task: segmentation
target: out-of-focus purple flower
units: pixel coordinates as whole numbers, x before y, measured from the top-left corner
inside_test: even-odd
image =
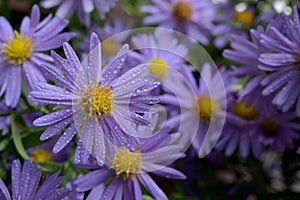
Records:
[[[3,136],[7,134],[9,130],[10,126],[10,117],[9,115],[7,116],[1,116],[0,119],[0,131],[2,131],[1,135]],[[5,102],[1,101],[0,104],[0,112],[5,112],[3,113],[10,112],[12,109],[5,104]]]
[[[264,87],[262,94],[265,96],[272,94],[276,94],[273,100],[273,104],[279,107],[284,113],[295,107],[297,116],[300,116],[300,90],[297,86],[300,82],[299,59],[300,61],[300,43],[298,35],[300,34],[300,26],[298,13],[296,7],[294,9],[294,18],[292,19],[288,16],[284,14],[286,26],[284,31],[275,26],[271,27],[269,31],[273,34],[262,34],[261,44],[263,44],[267,51],[261,54],[259,60],[261,63],[258,68],[261,70],[271,72],[260,82]]]
[[[63,177],[58,176],[59,173],[56,173],[50,176],[44,181],[42,185],[39,186],[42,174],[42,171],[37,167],[36,163],[32,163],[28,160],[24,161],[23,168],[19,160],[14,160],[12,167],[12,194],[10,194],[8,189],[0,178],[0,200],[9,200],[14,199],[27,200],[46,199],[44,200],[58,199],[62,199],[70,193],[70,190],[65,188],[57,188],[63,182]]]
[[[90,25],[91,21],[91,14],[95,9],[96,8],[101,18],[104,19],[106,14],[110,11],[111,8],[115,5],[118,0],[44,0],[40,3],[42,7],[47,8],[58,7],[57,12],[56,10],[56,15],[63,18],[72,16],[75,11],[77,15],[80,22],[88,26]]]
[[[168,85],[174,84],[174,82],[177,79],[172,75],[177,72],[184,74],[188,69],[194,69],[184,63],[188,53],[188,49],[184,45],[179,43],[178,39],[174,36],[172,31],[165,29],[160,28],[155,30],[154,34],[139,34],[133,37],[132,38],[132,43],[134,47],[138,51],[131,52],[127,59],[134,63],[144,63],[148,65],[148,72],[156,76],[163,86]]]
[[[89,36],[94,32],[98,35],[101,42],[102,48],[102,65],[103,67],[109,64],[113,59],[119,50],[123,45],[122,43],[126,40],[130,33],[131,32],[124,32],[131,28],[131,25],[125,25],[121,18],[116,18],[111,22],[109,22],[105,23],[104,27],[99,27],[99,26],[95,24],[91,26],[88,30]],[[81,52],[82,56],[80,57],[85,58],[89,52],[89,38],[84,35],[81,35],[83,36],[79,38],[84,38],[79,42],[78,42],[77,46]]]
[[[179,123],[181,128],[180,132],[187,133],[182,135],[181,142],[185,145],[189,145],[191,144],[201,158],[209,152],[216,142],[221,131],[221,128],[224,123],[226,107],[226,89],[225,91],[223,80],[219,73],[215,72],[213,65],[207,63],[203,65],[201,72],[201,76],[199,80],[200,86],[198,87],[193,76],[187,79],[188,83],[181,83],[178,79],[173,89],[176,96],[165,94],[160,97],[162,103],[170,104],[174,104],[174,108],[181,109],[181,114],[176,115],[168,120],[165,124],[175,128]],[[189,83],[190,87],[186,87]],[[179,100],[180,105],[177,104]]]
[[[46,82],[46,79],[40,68],[40,64],[46,64],[53,61],[51,57],[43,53],[42,52],[57,48],[62,46],[63,42],[66,42],[71,39],[74,35],[73,33],[59,33],[67,26],[68,21],[50,15],[40,22],[40,12],[39,7],[35,5],[32,9],[30,18],[26,16],[23,20],[19,31],[14,31],[8,21],[4,17],[0,17],[0,29],[2,32],[0,36],[0,68],[2,72],[0,76],[1,96],[5,93],[5,101],[8,106],[16,107],[21,94],[22,78],[23,76],[27,90],[30,91],[34,88],[35,83],[40,82]]]
[[[177,138],[178,134],[169,134],[168,129],[164,129],[156,133],[151,137],[142,139],[141,144],[136,147],[136,152],[130,152],[122,148],[116,149],[114,154],[109,158],[110,164],[100,168],[96,166],[95,170],[78,178],[75,182],[78,191],[87,191],[93,189],[92,191],[97,187],[101,187],[102,183],[111,178],[112,178],[112,182],[107,187],[101,196],[95,196],[94,199],[134,199],[138,200],[143,198],[140,184],[142,184],[151,195],[156,199],[169,199],[150,176],[149,173],[167,178],[178,179],[186,179],[185,175],[175,169],[166,166],[182,155],[182,146],[171,143]],[[138,126],[138,131],[140,135],[152,135],[155,126]]]
[[[142,12],[150,15],[144,18],[143,23],[147,25],[156,25],[158,24],[162,27],[172,29],[186,34],[203,45],[207,45],[209,43],[209,39],[213,26],[212,22],[215,16],[215,6],[208,0],[195,1],[191,0],[168,0],[166,1],[152,0],[153,5],[147,5],[142,7]]]
[[[247,158],[251,149],[253,154],[257,159],[261,154],[263,150],[262,145],[258,142],[256,137],[253,137],[254,131],[254,127],[257,127],[259,123],[259,118],[260,116],[254,104],[248,105],[246,100],[238,103],[236,99],[232,101],[228,107],[228,111],[226,114],[226,122],[223,130],[220,139],[216,145],[216,149],[219,150],[225,149],[225,155],[229,156],[233,154],[238,147],[239,149],[239,154],[241,158]]]
[[[61,57],[53,51],[51,53],[57,68],[48,65],[42,66],[56,84],[56,86],[42,83],[37,85],[37,90],[30,93],[31,99],[37,102],[58,105],[67,107],[39,118],[33,122],[35,126],[42,126],[51,125],[41,136],[41,140],[45,140],[51,137],[64,128],[66,129],[54,147],[52,152],[57,153],[67,145],[80,129],[80,139],[85,148],[96,157],[99,162],[104,160],[107,139],[114,144],[118,146],[122,146],[129,150],[134,151],[133,146],[139,141],[135,136],[134,122],[148,124],[150,119],[144,117],[139,113],[148,113],[150,109],[150,105],[158,102],[158,98],[148,94],[159,85],[154,76],[150,76],[147,72],[146,66],[142,65],[136,67],[121,76],[117,76],[126,58],[128,50],[128,45],[125,45],[121,48],[119,53],[109,66],[106,67],[103,73],[101,67],[101,46],[97,35],[92,33],[90,43],[90,54],[83,64],[81,64],[71,46],[66,43],[63,45],[66,59]],[[76,148],[80,149],[79,144]]]
[[[51,141],[44,142],[41,144],[27,149],[27,151],[29,155],[31,160],[37,162],[46,162],[50,161],[57,162],[62,162],[66,161],[67,157],[69,156],[71,152],[70,146],[71,142],[66,148],[63,149],[59,152],[55,154],[52,151],[52,150],[59,138],[60,137],[56,137],[56,138],[49,140]]]
[[[229,107],[226,124],[221,137],[216,147],[218,149],[225,149],[225,154],[228,156],[232,155],[236,149],[239,149],[239,155],[243,158],[247,158],[251,150],[256,159],[260,157],[264,149],[268,147],[276,151],[282,152],[287,148],[293,148],[293,141],[299,136],[294,132],[300,129],[300,125],[292,121],[297,117],[294,113],[290,113],[282,114],[274,108],[268,107],[257,109],[255,104],[250,104],[248,107],[246,101],[239,103],[235,101]]]

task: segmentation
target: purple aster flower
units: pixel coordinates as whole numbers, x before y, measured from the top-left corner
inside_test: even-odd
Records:
[[[166,1],[152,0],[153,5],[146,5],[141,8],[143,13],[149,14],[149,16],[145,17],[143,22],[147,25],[155,25],[159,24],[160,26],[178,31],[188,35],[189,36],[202,44],[207,45],[209,42],[210,31],[212,30],[213,26],[212,22],[215,16],[215,6],[208,0],[195,1],[191,0],[168,0]]]
[[[14,160],[12,167],[12,195],[10,194],[8,189],[0,178],[0,200],[9,200],[13,199],[24,200],[32,200],[43,199],[47,200],[54,199],[62,199],[70,193],[69,189],[63,188],[56,188],[63,182],[63,177],[58,176],[59,173],[56,173],[50,176],[44,181],[42,185],[39,186],[42,174],[42,171],[37,167],[36,163],[32,163],[28,160],[24,161],[23,168],[19,160]]]
[[[286,26],[283,33],[281,29],[275,27],[271,27],[271,34],[264,34],[260,37],[262,37],[261,42],[267,50],[267,51],[261,54],[259,60],[262,63],[259,67],[260,70],[268,71],[271,73],[263,79],[261,83],[264,87],[262,94],[265,96],[276,93],[273,99],[273,104],[277,106],[284,112],[286,112],[294,107],[296,108],[296,114],[300,117],[300,90],[297,86],[300,82],[299,60],[300,44],[298,36],[300,33],[299,16],[296,7],[294,9],[294,18],[291,20],[286,14],[285,17]]]
[[[128,61],[129,60],[133,63],[147,63],[149,73],[155,75],[161,83],[161,85],[172,85],[176,79],[173,74],[177,72],[184,74],[186,74],[188,70],[193,69],[185,64],[185,59],[188,53],[188,49],[182,44],[180,44],[178,39],[174,36],[174,32],[167,29],[159,28],[155,30],[154,34],[139,34],[132,37],[132,43],[135,48],[139,52],[130,52]]]
[[[157,97],[149,95],[152,89],[156,88],[159,83],[155,81],[155,77],[148,74],[146,66],[142,65],[136,67],[121,76],[118,75],[127,55],[128,45],[124,45],[112,63],[102,71],[101,66],[101,46],[97,35],[92,33],[90,43],[90,54],[83,64],[81,64],[72,48],[66,42],[63,46],[66,57],[66,59],[61,57],[53,51],[51,53],[57,68],[48,65],[43,66],[47,72],[52,81],[57,82],[56,86],[43,83],[37,85],[37,90],[30,93],[32,100],[37,102],[58,105],[66,107],[45,116],[38,118],[33,122],[35,126],[42,126],[51,125],[41,136],[41,140],[45,140],[51,137],[61,130],[66,129],[52,150],[55,154],[66,146],[79,131],[80,140],[89,153],[93,154],[99,162],[104,161],[106,149],[105,144],[111,142],[118,146],[122,146],[129,150],[134,151],[133,147],[138,141],[134,127],[135,123],[149,123],[150,119],[144,117],[144,114],[149,112],[151,108],[149,104],[154,104],[158,102]]]
[[[239,149],[239,153],[240,157],[245,158],[249,156],[250,150],[256,158],[259,158],[266,147],[269,147],[274,150],[282,152],[287,148],[293,148],[293,140],[299,137],[294,131],[299,130],[300,125],[292,121],[296,118],[295,113],[289,113],[283,114],[279,112],[274,108],[266,107],[259,111],[254,103],[248,106],[246,101],[239,103],[236,101],[231,103],[227,115],[227,120],[221,137],[216,147],[218,149],[225,149],[225,154],[228,156],[232,155],[236,149]]]
[[[3,136],[7,134],[9,130],[10,126],[10,116],[0,116],[0,131],[2,131],[1,134]],[[7,112],[11,112],[12,109],[10,107],[6,106],[6,105],[2,100],[0,103],[0,112],[6,113]]]
[[[58,141],[59,137],[55,137],[57,138],[52,139],[41,144],[37,145],[33,147],[30,147],[27,151],[29,155],[31,160],[37,162],[50,162],[48,161],[57,162],[62,162],[66,161],[67,157],[69,156],[71,152],[70,145],[72,143],[69,143],[69,145],[61,151],[58,153],[54,154],[52,151],[53,148],[57,141]]]
[[[178,134],[169,134],[169,129],[162,129],[151,137],[142,139],[141,144],[137,146],[135,152],[130,152],[122,148],[116,149],[114,154],[107,158],[110,162],[109,165],[100,168],[96,165],[95,170],[78,178],[75,182],[78,191],[87,191],[97,187],[101,187],[102,183],[111,178],[112,180],[101,196],[95,196],[95,199],[143,199],[140,183],[141,183],[150,194],[156,199],[168,199],[164,193],[155,182],[149,174],[149,173],[167,178],[180,179],[186,179],[185,175],[173,168],[166,166],[178,158],[182,155],[182,146],[177,144],[170,144],[177,138]],[[137,130],[140,135],[152,135],[154,126],[138,126]]]
[[[82,53],[82,58],[85,58],[89,52],[89,37],[93,32],[97,34],[98,35],[101,42],[102,48],[102,66],[105,66],[109,64],[117,53],[123,44],[123,43],[127,38],[129,36],[130,32],[125,32],[125,31],[130,29],[132,25],[125,25],[121,18],[114,18],[112,22],[109,22],[105,23],[104,27],[99,27],[98,25],[94,24],[88,29],[89,36],[87,38],[84,34],[83,36],[78,38],[84,38],[79,42],[78,42],[77,46],[80,50]],[[121,33],[122,31],[122,34],[118,34]]]
[[[116,3],[119,0],[43,0],[41,3],[42,7],[46,8],[50,8],[59,6],[56,12],[56,15],[63,18],[72,16],[75,11],[77,15],[80,22],[88,26],[90,25],[91,21],[91,14],[94,10],[96,6],[96,8],[101,18],[104,20],[105,16]]]
[[[15,107],[17,104],[20,97],[22,84],[22,78],[23,76],[27,90],[30,91],[34,88],[35,83],[40,82],[47,82],[39,66],[47,63],[52,62],[52,58],[42,52],[60,47],[62,43],[71,39],[75,35],[72,33],[59,33],[67,26],[68,21],[50,15],[40,22],[40,12],[39,7],[35,5],[32,9],[30,18],[26,16],[23,20],[20,28],[20,32],[14,31],[8,21],[4,17],[0,17],[0,30],[2,30],[0,37],[0,68],[2,72],[0,76],[0,84],[1,88],[0,95],[5,94],[5,101],[8,106]]]
[[[191,144],[197,152],[199,157],[203,157],[209,153],[217,141],[225,121],[226,101],[226,91],[224,87],[223,79],[211,64],[204,64],[201,71],[201,76],[199,80],[200,86],[198,87],[195,82],[194,77],[191,77],[185,81],[180,81],[178,76],[178,80],[172,90],[176,96],[174,96],[167,94],[163,95],[160,99],[162,103],[173,104],[177,109],[181,110],[181,114],[178,114],[171,118],[166,123],[167,126],[175,127],[180,123],[179,132],[188,133],[182,136],[181,141],[187,147]]]
[[[235,62],[240,66],[236,67],[233,67],[233,72],[232,70],[231,75],[238,77],[242,79],[249,79],[242,86],[241,94],[239,96],[239,102],[244,101],[242,100],[247,99],[247,103],[250,104],[254,103],[258,106],[263,108],[266,106],[272,106],[269,101],[265,101],[265,96],[261,95],[264,87],[261,84],[262,80],[272,72],[260,69],[261,62],[258,60],[261,54],[268,50],[262,45],[261,40],[261,35],[266,33],[267,34],[271,34],[271,27],[275,26],[283,30],[286,23],[285,16],[281,15],[269,23],[265,31],[260,25],[256,30],[251,28],[250,33],[251,39],[238,35],[232,36],[231,49],[227,49],[223,52],[223,56],[228,59]],[[246,80],[241,80],[242,83]]]

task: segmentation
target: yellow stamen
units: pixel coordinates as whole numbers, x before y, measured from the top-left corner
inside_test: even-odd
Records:
[[[113,108],[112,103],[113,105],[113,92],[110,87],[106,86],[100,86],[100,85],[96,83],[88,86],[86,90],[83,93],[83,95],[79,102],[80,103],[82,108],[87,114],[90,117],[96,114],[96,115],[101,117],[101,118],[106,114],[111,115],[111,111]]]
[[[126,180],[130,177],[133,181],[134,177],[134,175],[140,171],[142,162],[141,158],[139,154],[135,152],[130,152],[125,149],[121,147],[119,151],[116,153],[115,153],[111,168],[114,169],[115,169],[117,176],[122,175],[123,175],[123,179]]]
[[[150,73],[154,75],[159,79],[163,78],[166,74],[168,70],[167,63],[163,60],[159,58],[155,58],[153,59],[149,62],[148,69]]]
[[[279,128],[279,122],[275,119],[268,118],[264,119],[261,123],[261,128],[263,132],[266,136],[272,136],[277,133],[277,132]]]
[[[247,103],[248,102],[244,101],[243,102],[235,104],[234,104],[232,108],[233,112],[233,113],[246,120],[253,120],[258,118],[259,116],[259,114],[257,113],[255,105],[253,103],[251,106],[247,107]]]
[[[46,150],[42,149],[37,149],[33,151],[33,155],[29,158],[32,160],[38,162],[45,162],[50,161],[52,160],[52,156],[50,152]]]
[[[33,43],[31,39],[27,38],[28,37],[24,34],[23,38],[17,31],[14,31],[14,34],[15,38],[9,38],[8,41],[1,46],[1,50],[4,54],[4,59],[11,63],[12,64],[22,65],[25,61],[29,59],[33,51]]]
[[[252,12],[249,10],[247,9],[241,12],[236,12],[234,17],[236,21],[246,25],[249,26],[253,23],[253,21],[254,17]]]
[[[193,12],[191,4],[188,2],[181,1],[179,2],[174,6],[173,10],[173,14],[179,21],[184,22],[189,21],[191,19]]]
[[[219,108],[219,106],[217,102],[212,98],[208,96],[204,95],[200,95],[197,100],[196,106],[198,106],[198,110],[200,118],[200,120],[208,121],[208,123],[211,119],[215,114],[215,113]]]

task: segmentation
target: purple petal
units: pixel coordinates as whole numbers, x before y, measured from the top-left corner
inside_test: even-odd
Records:
[[[159,187],[147,173],[140,173],[138,176],[141,182],[150,193],[157,199],[163,200],[167,200],[168,199],[166,195],[164,193]]]

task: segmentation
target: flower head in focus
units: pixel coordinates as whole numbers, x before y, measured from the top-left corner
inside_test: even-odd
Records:
[[[90,53],[86,60],[81,64],[78,59],[71,46],[66,43],[63,45],[66,58],[66,60],[54,52],[51,53],[57,68],[48,65],[42,66],[48,74],[57,85],[53,85],[41,83],[37,85],[37,90],[30,93],[31,99],[37,102],[63,106],[67,106],[48,115],[40,117],[34,121],[34,126],[40,126],[51,125],[41,136],[41,140],[45,140],[51,137],[64,128],[65,130],[53,149],[54,153],[58,152],[66,146],[79,131],[80,140],[89,153],[93,154],[99,162],[103,162],[106,151],[106,145],[109,143],[126,148],[127,150],[134,151],[133,146],[139,141],[136,137],[134,127],[136,123],[149,123],[150,119],[146,117],[151,110],[150,105],[158,102],[158,98],[149,94],[152,90],[158,86],[155,77],[148,74],[144,65],[137,66],[121,76],[117,75],[121,69],[127,55],[128,49],[128,45],[123,46],[114,60],[102,72],[101,61],[101,46],[97,35],[92,33],[90,43]]]
[[[173,144],[179,134],[169,134],[169,128],[163,129],[153,135],[153,130],[154,126],[137,126],[137,132],[141,135],[145,134],[150,137],[141,139],[141,144],[138,145],[135,152],[130,152],[122,148],[116,149],[114,154],[109,158],[110,164],[99,169],[99,166],[94,166],[95,170],[78,178],[75,182],[78,191],[83,192],[91,190],[94,191],[97,187],[101,187],[102,184],[112,177],[112,181],[110,183],[101,195],[101,199],[142,199],[142,193],[140,184],[142,184],[149,193],[156,199],[168,199],[164,193],[155,182],[150,175],[151,174],[163,177],[175,179],[186,179],[185,175],[175,169],[167,166],[169,164],[182,156],[182,146],[178,144]],[[92,166],[86,165],[85,167],[93,168]]]
[[[43,53],[43,52],[61,47],[63,43],[71,39],[75,35],[72,33],[59,33],[67,26],[68,21],[50,15],[40,22],[40,11],[38,6],[34,5],[32,9],[30,18],[25,16],[21,24],[20,31],[13,30],[10,24],[4,17],[0,17],[0,28],[3,32],[0,36],[0,68],[2,72],[0,76],[0,86],[1,88],[0,93],[1,97],[5,92],[5,103],[9,106],[16,107],[21,94],[22,81],[23,77],[27,90],[30,91],[34,88],[35,83],[40,82],[46,82],[46,79],[40,68],[41,64],[49,63],[53,61],[51,57]]]

